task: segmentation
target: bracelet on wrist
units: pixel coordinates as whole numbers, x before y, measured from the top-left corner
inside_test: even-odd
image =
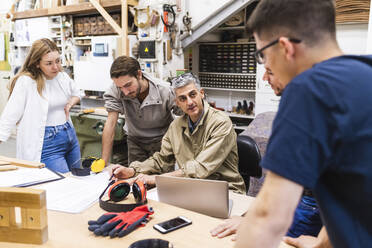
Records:
[[[132,176],[133,178],[136,174],[136,169],[133,167],[132,166],[133,172],[133,176]]]

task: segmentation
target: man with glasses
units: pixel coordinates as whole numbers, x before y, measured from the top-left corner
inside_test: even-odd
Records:
[[[200,88],[200,84],[199,79],[190,73],[186,73],[172,80],[172,86],[175,92],[177,106],[182,109],[185,114],[172,122],[163,138],[160,152],[156,152],[152,157],[142,162],[132,162],[128,168],[119,166],[113,166],[112,172],[117,179],[124,179],[135,177],[134,180],[140,180],[149,185],[155,185],[155,176],[151,174],[166,174],[172,176],[219,180],[227,181],[229,184],[229,188],[239,193],[245,193],[245,185],[243,180],[238,171],[238,160],[236,134],[231,121],[228,116],[222,112],[211,107],[204,99],[204,90]],[[175,170],[175,162],[180,168]]]
[[[139,63],[136,59],[125,56],[119,56],[113,63],[110,70],[110,75],[114,82],[110,88],[104,93],[105,107],[108,112],[108,117],[103,130],[102,139],[102,157],[108,164],[112,148],[114,135],[119,113],[125,115],[125,125],[127,133],[128,157],[128,163],[135,161],[144,161],[155,152],[160,150],[161,140],[173,119],[172,111],[177,112],[174,100],[174,94],[169,84],[156,79],[141,71]]]
[[[301,198],[297,207],[295,211],[293,221],[286,234],[286,236],[293,238],[306,235],[316,237],[319,233],[322,227],[322,223],[318,207],[315,199],[311,190],[305,188]],[[244,218],[243,216],[232,216],[223,223],[219,225],[210,231],[211,235],[215,237],[222,238],[236,233],[238,228],[240,224]],[[270,68],[265,67],[266,70],[263,76],[262,80],[267,81],[270,85],[276,95],[280,96],[282,93],[277,86],[283,84],[273,73]],[[272,118],[267,118],[270,127],[274,117]],[[291,242],[293,239],[287,238],[287,242]],[[237,238],[235,236],[231,239],[235,240]]]
[[[307,247],[369,247],[372,242],[372,223],[371,219],[372,199],[372,172],[371,168],[372,154],[372,85],[370,81],[372,77],[372,56],[344,56],[336,41],[334,1],[330,0],[261,0],[249,20],[247,26],[254,35],[257,45],[257,62],[262,63],[274,73],[281,81],[277,86],[282,95],[279,109],[273,124],[272,133],[261,165],[269,171],[262,189],[246,215],[238,230],[236,247],[277,247],[290,224],[304,187],[312,190],[319,206],[323,222],[327,232],[323,230],[317,244]]]

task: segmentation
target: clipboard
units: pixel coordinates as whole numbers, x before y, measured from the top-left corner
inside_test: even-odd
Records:
[[[59,173],[45,167],[43,168],[19,168],[18,170],[10,171],[0,172],[0,187],[27,187],[59,180],[66,178]]]
[[[42,169],[45,169],[55,174],[57,176],[54,178],[46,179],[26,183],[15,185],[13,186],[16,187],[28,187],[32,186],[46,183],[60,180],[66,178],[63,175],[46,167]]]

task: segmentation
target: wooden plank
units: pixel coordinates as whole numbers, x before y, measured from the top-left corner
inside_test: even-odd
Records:
[[[25,188],[5,187],[0,187],[0,207],[8,207],[13,206],[29,208],[39,208],[46,204],[46,195],[45,190],[36,189],[30,188]]]
[[[42,244],[48,240],[48,228],[46,227],[41,230],[37,229],[33,230],[34,229],[24,229],[13,227],[6,228],[2,227],[0,227],[0,241],[3,242],[12,242],[30,244]]]
[[[369,19],[370,4],[370,0],[337,0],[335,1],[336,13],[336,23],[340,24],[345,23],[368,23]]]
[[[0,171],[5,171],[14,170],[18,169],[18,167],[14,165],[0,165]]]
[[[38,17],[47,16],[48,14],[48,9],[40,9],[38,10],[28,10],[20,12],[15,12],[13,16],[13,21],[18,19],[22,19],[29,18]]]
[[[129,49],[128,30],[128,0],[122,0],[121,10],[122,34],[121,32],[122,51],[123,55],[129,56]]]
[[[13,20],[16,20],[30,18],[40,17],[44,16],[61,15],[85,14],[90,13],[96,13],[98,12],[94,6],[94,5],[89,2],[84,2],[78,4],[65,6],[61,6],[53,8],[46,9],[30,10],[19,12],[14,13]],[[121,6],[121,0],[101,0],[100,2],[103,8],[110,10],[120,10]],[[138,0],[128,0],[127,3],[128,5],[135,6],[138,4]]]
[[[41,168],[45,167],[45,164],[40,162],[36,162],[23,160],[19,159],[2,156],[0,156],[0,161],[10,163],[8,164],[15,165],[23,167],[36,168]]]

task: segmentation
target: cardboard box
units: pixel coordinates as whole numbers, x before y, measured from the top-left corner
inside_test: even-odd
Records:
[[[90,33],[93,35],[98,35],[99,34],[98,31],[98,26],[96,25],[91,25],[90,29]]]
[[[105,32],[105,25],[102,23],[101,25],[97,25],[97,34],[104,34]]]
[[[89,21],[91,25],[94,24],[94,26],[97,22],[97,17],[95,16],[91,16],[93,17],[89,17]]]
[[[91,33],[91,25],[88,23],[84,23],[83,34],[84,36],[92,34]]]
[[[98,16],[97,19],[97,24],[100,25],[104,25],[105,20],[103,16]]]
[[[113,34],[114,32],[114,30],[111,25],[107,23],[107,24],[104,25],[104,34]]]
[[[113,14],[112,17],[115,21],[116,23],[120,25],[121,23],[121,15],[119,14]]]

